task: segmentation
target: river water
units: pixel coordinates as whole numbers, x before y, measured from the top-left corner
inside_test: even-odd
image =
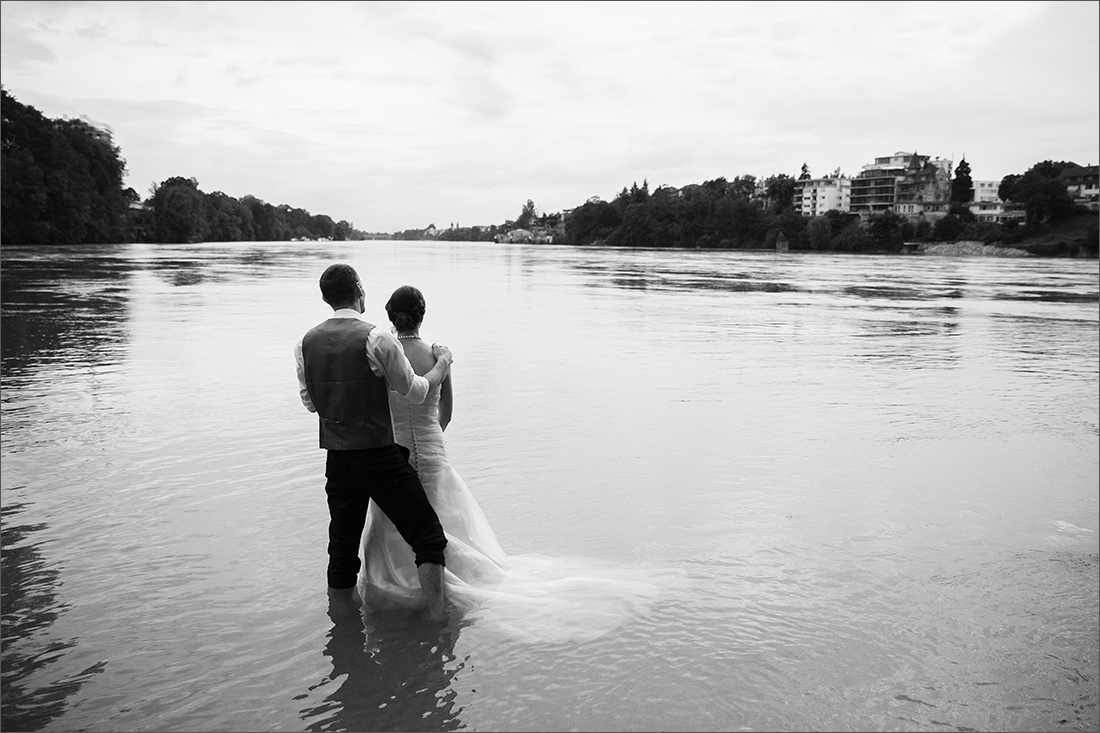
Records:
[[[2,249],[2,725],[11,731],[605,730],[1096,730],[1098,726],[1098,492],[1100,321],[1097,261],[684,251],[374,241]],[[590,623],[598,633],[552,638],[523,637],[489,614],[457,615],[442,629],[410,614],[333,615],[324,588],[326,513],[315,419],[299,403],[292,354],[294,341],[331,312],[320,299],[316,277],[335,260],[355,265],[368,292],[368,319],[382,322],[387,295],[401,283],[419,286],[429,303],[422,334],[454,351],[455,413],[447,434],[450,454],[509,554],[559,558],[642,574],[653,591]]]

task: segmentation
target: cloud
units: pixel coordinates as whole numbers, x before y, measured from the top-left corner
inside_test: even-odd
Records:
[[[20,8],[14,3],[0,4],[0,56],[4,69],[17,69],[38,64],[47,64],[54,63],[59,59],[48,45],[32,37]]]
[[[239,3],[3,3],[4,87],[49,116],[92,116],[111,125],[137,186],[181,174],[236,197],[245,193],[341,218],[376,231],[424,226],[424,219],[490,224],[514,217],[528,197],[544,212],[578,205],[594,194],[608,199],[633,181],[679,185],[723,176],[796,174],[804,161],[817,173],[840,168],[851,176],[876,157],[906,148],[945,158],[966,151],[977,178],[999,178],[1047,157],[1097,162],[1097,3],[720,3],[706,2],[342,3]]]
[[[322,54],[314,54],[312,55],[296,55],[275,57],[272,61],[275,65],[280,66],[315,67],[324,70],[330,70],[335,68],[339,68],[342,64],[342,58],[338,56]]]

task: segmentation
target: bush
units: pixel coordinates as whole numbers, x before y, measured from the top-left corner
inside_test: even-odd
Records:
[[[1046,257],[1077,257],[1082,255],[1082,246],[1062,240],[1054,243],[1035,243],[1025,244],[1020,248],[1035,256]]]
[[[863,251],[869,248],[870,244],[870,238],[857,223],[847,227],[829,241],[829,247],[834,250],[840,252],[856,252]]]
[[[963,222],[954,214],[948,214],[934,224],[934,238],[938,241],[957,241],[959,238],[964,226]]]
[[[992,244],[1004,240],[1004,231],[1000,224],[989,222],[984,222],[972,221],[964,226],[957,237],[961,240],[980,241],[985,244]]]

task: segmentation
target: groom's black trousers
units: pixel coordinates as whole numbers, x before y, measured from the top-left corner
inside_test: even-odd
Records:
[[[440,521],[427,496],[415,470],[408,462],[408,449],[394,443],[388,447],[357,450],[328,450],[326,464],[326,490],[330,515],[328,554],[328,585],[333,588],[350,588],[356,585],[360,563],[359,553],[369,501],[373,499],[413,550],[417,567],[425,562],[443,565],[446,540]]]

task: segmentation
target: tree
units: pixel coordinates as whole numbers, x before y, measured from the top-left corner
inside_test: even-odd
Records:
[[[352,239],[353,227],[350,223],[345,220],[342,220],[336,223],[334,231],[334,239],[338,241],[347,241]]]
[[[1064,183],[1059,177],[1063,169],[1074,164],[1065,162],[1055,162],[1047,160],[1038,163],[1022,175],[1010,175],[1003,178],[998,190],[1000,199],[1023,205],[1027,224],[1034,225],[1047,221],[1055,222],[1072,217],[1075,209],[1075,204]]]
[[[647,204],[650,197],[647,180],[644,180],[641,188],[637,187],[636,180],[629,191],[625,186],[611,203],[621,215],[624,215],[627,208],[634,204]]]
[[[577,245],[590,244],[607,238],[611,233],[622,221],[619,215],[611,204],[594,197],[581,206],[575,209],[566,221],[566,236],[569,243]]]
[[[47,143],[49,123],[36,109],[20,103],[2,89],[2,115],[0,155],[0,223],[3,244],[29,243],[35,244],[49,242],[50,223],[43,219],[48,196],[45,183],[45,172],[35,157],[34,151]]]
[[[58,130],[66,139],[74,155],[69,173],[70,182],[79,190],[79,200],[88,206],[81,214],[84,231],[81,241],[88,243],[106,243],[120,240],[120,222],[129,205],[123,187],[126,168],[118,147],[114,145],[110,131],[93,125],[83,120],[62,120],[57,123]]]
[[[515,223],[516,228],[529,229],[532,221],[535,217],[537,212],[534,204],[532,200],[528,199]]]
[[[2,89],[2,186],[1,197],[2,241],[6,243],[42,243],[65,244],[119,241],[128,204],[122,186],[126,166],[113,142],[110,130],[80,119],[48,119],[32,107],[22,104]]]
[[[815,217],[809,219],[806,225],[806,238],[809,249],[814,250],[825,250],[829,240],[832,236],[831,226],[828,220],[823,217]]]
[[[812,177],[808,165],[804,162],[801,167],[801,172],[797,180],[810,180]]]
[[[933,225],[927,219],[922,216],[914,225],[913,238],[918,241],[925,242],[931,241],[933,236]]]
[[[1003,201],[1012,201],[1011,197],[1015,190],[1022,176],[1018,174],[1010,174],[1003,177],[998,187],[998,197]]]
[[[808,219],[792,209],[788,209],[785,211],[771,216],[770,227],[780,234],[784,235],[791,249],[804,249]]]
[[[678,195],[670,193],[670,189],[662,187],[657,189],[649,199],[647,206],[653,217],[654,221],[653,244],[657,247],[675,247],[680,240],[682,235],[678,212],[681,201]]]
[[[719,181],[710,181],[700,185],[685,186],[677,203],[676,211],[679,224],[680,238],[677,246],[688,247],[707,246],[711,241],[700,242],[708,233],[713,239],[712,228],[712,218],[717,203],[725,194],[726,185],[723,178]]]
[[[840,234],[841,232],[854,225],[859,226],[860,222],[860,218],[859,214],[855,214],[843,212],[833,209],[826,211],[822,218],[829,222],[831,231],[834,238]]]
[[[322,214],[312,215],[310,222],[311,231],[316,238],[335,239],[336,223],[328,215]]]
[[[894,251],[899,250],[904,240],[902,226],[905,222],[904,218],[892,211],[885,211],[870,217],[867,229],[867,233],[873,245],[881,250]]]
[[[936,222],[933,228],[934,238],[938,241],[956,241],[965,224],[954,214],[948,214]]]
[[[1030,170],[1043,177],[1057,179],[1063,170],[1070,167],[1079,167],[1074,162],[1060,161],[1056,162],[1049,160],[1045,160],[1034,165]]]
[[[255,241],[283,241],[290,238],[286,236],[276,209],[272,206],[252,195],[245,195],[241,200],[242,205],[250,210]]]
[[[951,203],[966,204],[972,201],[974,197],[973,182],[971,176],[971,169],[964,156],[956,169],[954,178],[951,185],[951,194],[950,199]]]
[[[238,200],[219,191],[206,196],[193,178],[175,177],[151,186],[145,209],[131,206],[141,201],[134,189],[122,187],[127,167],[108,127],[83,119],[48,119],[32,107],[19,103],[2,85],[2,124],[0,128],[0,241],[7,243],[50,244],[125,242],[200,242],[210,237],[225,241],[249,240],[278,241],[298,237],[363,237],[349,225],[341,228],[325,215],[312,216],[308,211],[284,205],[275,208],[250,195]]]
[[[756,190],[756,177],[751,175],[736,177],[730,185],[730,190],[735,196],[739,196],[747,201],[751,200],[755,196]]]
[[[206,241],[208,230],[205,195],[199,190],[197,179],[191,178],[173,177],[156,186],[153,197],[154,219],[154,232],[158,242],[167,243],[189,243]]]
[[[844,252],[857,252],[866,250],[870,244],[870,238],[858,222],[852,221],[842,228],[829,242],[829,248],[835,251]]]
[[[304,239],[308,239],[312,238],[311,223],[311,216],[309,212],[301,208],[291,206],[283,204],[276,207],[282,213],[291,238]]]
[[[1003,228],[1000,224],[993,222],[988,222],[973,221],[964,224],[957,239],[969,241],[980,241],[986,244],[991,244],[1000,241],[1004,238],[1004,232]]]
[[[256,239],[253,224],[252,210],[242,202],[219,191],[206,196],[207,230],[211,241],[227,242],[232,241],[252,241]]]
[[[796,180],[785,174],[778,174],[765,180],[765,191],[772,213],[781,214],[792,209]]]
[[[731,208],[732,230],[732,240],[734,245],[741,248],[757,246],[763,242],[767,231],[767,225],[762,212],[758,204],[738,196],[733,198]]]
[[[657,224],[649,207],[642,203],[635,203],[629,205],[623,213],[622,222],[608,239],[608,244],[631,247],[655,247]]]

